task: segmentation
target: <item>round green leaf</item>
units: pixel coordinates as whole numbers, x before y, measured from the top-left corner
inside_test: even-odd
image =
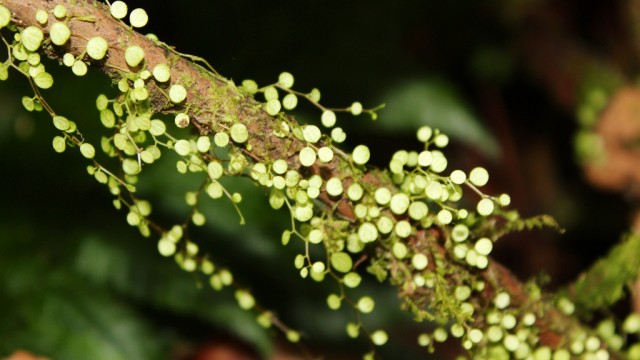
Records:
[[[165,133],[166,129],[166,126],[162,120],[154,119],[152,120],[151,121],[151,126],[149,130],[150,133],[155,136],[159,136]]]
[[[394,214],[400,215],[406,212],[410,204],[410,198],[404,193],[397,193],[391,197],[389,206],[391,210]]]
[[[122,1],[117,1],[113,2],[110,7],[110,12],[113,17],[117,19],[122,19],[127,16],[128,9],[127,4]]]
[[[153,163],[155,160],[155,158],[151,151],[145,150],[140,153],[140,157],[143,162],[149,164]]]
[[[382,187],[376,190],[374,194],[374,197],[378,205],[385,205],[389,203],[392,197],[390,190],[386,188]]]
[[[320,261],[316,261],[318,262],[313,263],[311,269],[312,272],[317,274],[322,273],[324,272],[326,268],[324,263]]]
[[[285,201],[285,196],[282,192],[282,191],[277,190],[273,190],[269,196],[269,203],[271,207],[275,210],[279,209],[284,205]]]
[[[402,259],[407,256],[408,250],[407,246],[404,243],[400,242],[395,242],[392,248],[392,252],[395,257],[399,259]]]
[[[306,167],[308,167],[312,165],[316,160],[316,154],[315,150],[309,147],[304,147],[299,153],[299,160],[302,165]]]
[[[65,53],[63,56],[63,64],[68,67],[72,67],[76,60],[73,54],[69,53]]]
[[[345,141],[346,139],[346,134],[342,128],[338,127],[336,128],[334,128],[331,132],[331,137],[335,143],[341,143]]]
[[[87,50],[87,54],[94,60],[100,60],[104,58],[108,49],[108,45],[107,41],[103,38],[98,36],[99,37],[93,37],[88,41],[86,46]]]
[[[79,76],[83,76],[87,73],[88,69],[86,64],[82,61],[78,60],[77,62],[76,60],[72,66],[72,71],[75,75]]]
[[[0,5],[0,29],[4,28],[5,27],[10,24],[11,18],[11,13],[9,9],[4,6]]]
[[[289,341],[293,343],[297,343],[300,339],[300,333],[296,331],[292,330],[289,330],[286,332],[286,336]]]
[[[181,85],[177,84],[175,84],[170,87],[169,91],[169,95],[170,99],[172,102],[177,104],[182,102],[186,99],[187,93],[186,89]]]
[[[344,273],[348,273],[352,268],[353,263],[351,257],[347,253],[343,252],[338,252],[331,255],[331,265],[336,271]]]
[[[331,110],[324,110],[321,116],[321,121],[322,125],[328,128],[332,127],[335,125],[336,121],[336,117],[335,113]]]
[[[298,102],[297,96],[294,94],[290,93],[285,96],[282,101],[282,105],[285,109],[290,110],[294,109],[297,106]]]
[[[430,199],[435,200],[439,200],[445,190],[442,184],[436,181],[430,181],[425,190],[425,193]]]
[[[0,81],[4,81],[7,80],[8,76],[8,68],[6,64],[2,63],[0,63]]]
[[[359,311],[366,314],[367,313],[371,313],[375,307],[375,303],[373,299],[372,298],[368,296],[363,296],[365,297],[360,298],[357,303],[356,306]]]
[[[622,324],[622,330],[626,333],[635,333],[640,332],[640,314],[635,313],[629,314]]]
[[[26,50],[31,51],[36,51],[40,46],[44,37],[43,33],[38,27],[34,26],[29,26],[23,30],[21,34],[21,41]]]
[[[197,139],[196,146],[199,152],[204,153],[208,152],[210,150],[211,146],[211,140],[209,136],[201,136]]]
[[[434,144],[438,147],[442,148],[446,146],[449,142],[449,139],[447,135],[443,134],[438,134],[434,139]]]
[[[467,180],[467,176],[466,175],[463,171],[459,170],[453,170],[450,176],[451,181],[455,184],[461,185],[462,184]]]
[[[349,322],[346,327],[346,329],[347,335],[352,338],[357,338],[359,335],[359,330],[360,328],[358,324]]]
[[[378,231],[376,226],[371,223],[368,222],[364,222],[366,223],[361,224],[358,230],[358,235],[360,239],[363,243],[367,243],[372,242],[376,240],[378,236]]]
[[[254,80],[248,79],[242,81],[242,86],[244,90],[250,94],[254,94],[258,91],[258,87],[257,83]]]
[[[372,333],[370,337],[373,344],[380,346],[384,345],[388,340],[388,336],[386,332],[382,330],[376,330],[376,331]]]
[[[286,161],[282,159],[277,159],[272,165],[272,169],[276,174],[280,174],[280,175],[284,174],[287,170],[288,169],[288,165]]]
[[[413,255],[412,260],[412,266],[417,270],[422,270],[426,268],[428,264],[428,258],[425,254],[419,253],[417,253]]]
[[[66,142],[64,138],[60,136],[56,136],[53,140],[53,147],[56,152],[61,153],[65,151],[66,146]]]
[[[92,144],[87,143],[83,143],[80,147],[80,151],[82,155],[86,158],[91,159],[95,156],[95,149]]]
[[[478,202],[477,207],[477,213],[483,216],[488,216],[492,214],[490,213],[493,213],[495,206],[493,201],[489,198],[484,198]]]
[[[55,127],[59,130],[64,131],[70,128],[70,123],[68,119],[62,116],[54,116],[53,119],[53,123]]]
[[[308,92],[308,96],[311,101],[315,102],[319,102],[321,97],[321,94],[318,88],[313,88],[309,94]]]
[[[290,88],[293,86],[294,82],[294,78],[292,74],[288,72],[282,72],[279,76],[278,82],[282,87],[286,88]]]
[[[219,132],[214,135],[214,143],[219,147],[224,147],[228,145],[230,139],[228,134],[224,132]]]
[[[313,125],[305,125],[302,131],[305,142],[306,141],[310,143],[315,143],[320,140],[321,136],[322,135],[320,130],[317,126]]]
[[[343,187],[342,182],[339,178],[332,178],[327,181],[326,186],[326,190],[329,195],[334,196],[339,196],[341,195],[343,191]]]
[[[245,125],[240,123],[235,123],[237,124],[232,125],[229,131],[232,140],[238,143],[243,143],[247,141],[249,137],[249,133]]]
[[[381,216],[378,220],[376,224],[377,228],[381,233],[386,234],[390,233],[393,229],[395,225],[393,221],[389,217],[385,216]]]
[[[433,133],[433,131],[431,127],[427,126],[423,126],[418,129],[417,133],[417,137],[420,142],[426,143],[431,137]]]
[[[421,201],[415,201],[417,202],[413,202],[409,205],[408,212],[409,216],[413,219],[418,221],[423,219],[428,213],[429,210],[427,204]]]
[[[125,50],[125,60],[127,64],[131,67],[137,67],[144,59],[145,54],[143,49],[140,46],[134,45],[128,46]]]
[[[356,288],[360,284],[362,279],[360,275],[358,273],[354,272],[349,272],[351,273],[346,274],[343,279],[343,282],[347,287],[352,288]]]
[[[363,110],[363,107],[361,103],[359,102],[354,102],[349,109],[352,115],[357,116],[361,114]]]
[[[185,128],[189,125],[190,121],[190,117],[185,113],[180,113],[176,115],[174,120],[177,127],[181,128]]]
[[[224,189],[223,188],[218,182],[213,182],[207,186],[206,191],[209,196],[213,199],[218,199],[222,197],[224,193]]]
[[[137,161],[133,159],[128,158],[124,160],[123,159],[122,166],[123,170],[126,174],[130,175],[134,175],[139,173],[140,171],[141,170]]]
[[[265,110],[269,115],[273,116],[277,115],[280,111],[282,106],[279,100],[277,99],[269,99],[265,105]]]
[[[130,24],[134,27],[139,28],[143,27],[147,24],[148,20],[148,16],[145,10],[140,8],[135,8],[130,14],[129,21],[130,19]]]
[[[493,242],[488,238],[485,237],[480,239],[475,243],[474,247],[476,251],[480,254],[485,256],[490,254],[493,248]]]
[[[505,292],[500,292],[502,293],[498,293],[494,298],[493,301],[495,305],[498,309],[503,309],[509,306],[510,304],[510,296],[509,294]]]
[[[35,17],[37,22],[41,25],[46,25],[46,24],[48,21],[48,15],[46,11],[41,9],[37,11]]]
[[[410,223],[406,220],[402,220],[398,222],[397,222],[394,228],[395,234],[402,238],[406,238],[410,236],[411,234],[412,229]]]
[[[451,236],[453,240],[457,242],[461,242],[465,241],[468,237],[470,233],[469,228],[464,224],[456,224],[458,225],[454,226],[451,232]]]
[[[327,304],[330,309],[335,310],[339,309],[342,301],[341,297],[335,294],[330,294],[327,299]]]
[[[266,101],[273,100],[275,99],[276,101],[279,97],[279,95],[277,89],[273,86],[269,86],[265,88],[264,92],[264,96]]]
[[[158,250],[161,255],[166,257],[174,255],[176,251],[176,244],[171,241],[165,238],[162,238],[158,243]]]
[[[444,225],[449,224],[453,219],[453,217],[452,212],[446,209],[441,209],[437,214],[437,218],[440,223]]]
[[[347,190],[347,195],[349,199],[353,201],[357,201],[361,199],[364,193],[364,190],[362,186],[358,183],[352,183]]]
[[[354,148],[354,149],[352,153],[352,158],[355,163],[359,165],[363,165],[367,163],[369,161],[370,157],[370,152],[368,147],[364,145],[359,145]]]
[[[152,73],[154,77],[157,81],[162,83],[167,82],[170,78],[171,73],[170,69],[168,65],[164,63],[160,63],[155,66]]]
[[[34,104],[34,100],[30,97],[26,96],[23,96],[22,99],[22,104],[25,109],[30,112],[34,110],[35,108]]]
[[[67,10],[65,6],[61,4],[59,4],[55,6],[53,10],[53,14],[56,18],[61,19],[62,19],[66,18],[67,14]]]
[[[99,94],[97,98],[96,99],[96,106],[99,111],[106,109],[109,103],[109,101],[105,94]]]
[[[511,202],[511,198],[508,194],[504,193],[499,196],[498,201],[500,205],[501,206],[505,207],[509,205]]]
[[[237,290],[235,294],[236,300],[237,300],[240,307],[245,310],[249,310],[255,306],[255,300],[254,298],[248,291],[244,290]]]
[[[191,151],[191,145],[188,140],[182,139],[176,142],[174,146],[174,149],[179,155],[184,156],[188,155]]]
[[[149,130],[151,126],[151,122],[149,118],[146,116],[142,116],[142,115],[134,118],[135,125],[141,130],[143,131],[147,131]]]
[[[472,169],[469,175],[469,180],[473,185],[481,187],[487,184],[489,177],[487,170],[481,167],[477,167],[473,169]]]

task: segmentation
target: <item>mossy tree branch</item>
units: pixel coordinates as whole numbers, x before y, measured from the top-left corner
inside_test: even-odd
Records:
[[[142,66],[152,70],[158,64],[170,64],[172,82],[180,83],[188,90],[184,104],[174,104],[167,96],[167,85],[151,80],[148,88],[150,102],[156,113],[171,114],[187,111],[195,131],[202,135],[225,131],[234,123],[244,124],[250,133],[246,143],[232,145],[240,152],[255,162],[272,162],[277,159],[284,159],[290,168],[306,176],[318,175],[325,179],[340,178],[345,189],[356,180],[369,192],[383,186],[395,193],[401,190],[386,171],[355,165],[349,155],[337,149],[335,158],[327,163],[316,162],[308,168],[301,165],[298,154],[307,144],[290,132],[285,136],[277,136],[285,123],[292,127],[298,126],[294,118],[281,114],[272,117],[264,109],[264,105],[230,81],[174,51],[171,47],[143,36],[109,14],[108,6],[93,1],[3,0],[2,4],[11,10],[13,22],[19,27],[38,26],[47,34],[52,22],[42,26],[36,22],[36,11],[41,10],[51,11],[56,4],[65,3],[71,16],[67,24],[72,34],[68,43],[63,48],[44,43],[43,51],[52,59],[60,62],[66,51],[77,57],[84,55],[88,38],[102,36],[110,46],[105,60],[91,62],[92,66],[101,70],[115,82],[141,70],[127,66],[124,55],[127,47],[137,45],[145,51],[145,61]],[[492,308],[497,294],[505,292],[510,295],[510,308],[519,314],[529,312],[536,314],[537,336],[541,345],[557,348],[565,345],[569,342],[568,334],[578,332],[593,332],[576,318],[565,314],[555,306],[555,297],[542,293],[534,283],[524,284],[498,262],[491,260],[485,270],[472,269],[452,256],[447,239],[451,229],[443,225],[418,228],[407,240],[411,248],[429,252],[429,269],[438,274],[436,289],[415,286],[405,275],[411,267],[410,259],[399,259],[391,254],[388,244],[376,242],[375,248],[368,252],[372,259],[388,262],[391,283],[398,287],[399,293],[406,305],[420,317],[426,318],[431,306],[438,308],[447,304],[439,304],[461,284],[470,279],[481,279],[486,286],[473,294],[471,302],[476,308],[472,323],[481,330],[487,328],[485,310]],[[339,197],[331,196],[323,189],[318,198],[335,218],[348,223],[349,231],[356,233],[357,219],[353,204],[344,193]],[[498,216],[485,219],[485,229],[503,227],[504,218]],[[386,210],[387,215],[397,220],[406,219],[407,215],[398,215]],[[318,146],[329,144],[321,141]]]

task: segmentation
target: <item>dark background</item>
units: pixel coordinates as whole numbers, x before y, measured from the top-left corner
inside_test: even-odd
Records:
[[[599,191],[585,181],[572,144],[578,125],[575,114],[580,100],[566,101],[553,88],[554,81],[535,71],[530,44],[565,38],[620,72],[633,74],[637,66],[623,12],[631,1],[366,1],[128,1],[129,8],[144,7],[151,18],[143,32],[151,32],[181,52],[205,57],[220,74],[239,83],[248,77],[263,85],[275,82],[280,71],[290,71],[296,78],[294,88],[304,91],[320,88],[324,106],[345,107],[358,100],[368,107],[387,104],[377,121],[339,114],[339,123],[348,131],[347,149],[363,142],[371,147],[374,165],[384,167],[396,149],[420,149],[413,133],[425,123],[450,134],[450,169],[486,166],[492,175],[487,193],[511,193],[513,206],[526,216],[549,213],[568,231],[562,235],[550,230],[512,234],[499,242],[496,257],[524,279],[541,274],[550,274],[549,290],[563,286],[611,247],[628,225],[628,204],[622,196]],[[113,209],[108,191],[86,174],[84,160],[74,151],[56,155],[49,144],[56,132],[46,116],[23,111],[19,97],[31,94],[27,83],[14,72],[0,88],[0,318],[0,357],[20,348],[60,359],[114,359],[187,358],[212,343],[272,354],[282,341],[254,325],[253,314],[238,310],[231,291],[209,291],[206,279],[181,272],[172,260],[159,257],[154,239],[144,239],[125,223],[124,214]],[[343,328],[351,313],[326,310],[325,297],[333,286],[301,280],[292,265],[299,248],[280,246],[279,233],[287,227],[287,214],[269,211],[263,192],[248,184],[232,184],[248,192],[242,207],[248,224],[242,228],[228,203],[208,204],[208,225],[195,234],[201,247],[211,251],[217,265],[229,266],[241,283],[249,286],[263,305],[275,309],[287,323],[304,331],[307,349],[334,359],[359,358],[366,347],[363,341],[346,341]],[[98,92],[114,94],[107,80],[96,72],[79,81],[65,68],[58,68],[55,90],[45,93],[57,110],[77,122],[88,137],[98,133],[99,123],[94,104]],[[420,358],[426,354],[413,345],[416,333],[430,325],[415,324],[400,310],[393,289],[372,282],[370,292],[377,298],[376,312],[365,320],[373,327],[384,326],[393,336],[382,352],[396,359]],[[168,223],[181,221],[186,209],[182,199],[194,180],[177,175],[171,163],[154,167],[152,179],[142,187],[142,193],[156,204],[154,215]],[[318,122],[320,114],[304,107],[297,114],[301,121]],[[278,357],[299,354],[300,349],[286,345]]]

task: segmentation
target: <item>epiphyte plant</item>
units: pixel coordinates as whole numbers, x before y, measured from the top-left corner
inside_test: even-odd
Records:
[[[51,140],[55,152],[78,151],[87,163],[87,173],[111,192],[114,206],[125,213],[126,222],[156,242],[159,255],[173,258],[184,271],[204,274],[214,290],[232,287],[239,307],[254,312],[261,326],[279,328],[290,342],[301,342],[301,332],[276,319],[275,311],[264,309],[246,287],[235,282],[232,270],[219,266],[215,257],[200,250],[203,241],[189,236],[191,226],[204,226],[208,216],[200,206],[203,201],[228,201],[237,210],[239,222],[246,222],[241,210],[244,194],[227,188],[228,179],[249,179],[263,188],[273,209],[287,208],[291,222],[280,239],[284,247],[294,240],[302,245],[292,265],[302,278],[317,282],[332,281],[336,290],[325,297],[328,308],[352,307],[354,316],[344,321],[345,336],[365,339],[371,346],[364,359],[375,358],[376,349],[394,338],[384,328],[368,328],[362,319],[376,310],[376,298],[356,290],[367,275],[395,286],[405,309],[413,314],[417,322],[430,322],[415,341],[430,352],[450,337],[458,339],[470,358],[567,359],[574,357],[605,359],[626,355],[637,359],[640,347],[629,343],[618,333],[638,333],[637,319],[631,316],[617,334],[594,331],[571,316],[576,308],[566,296],[548,297],[535,282],[522,284],[490,257],[495,242],[508,232],[535,227],[558,227],[548,216],[523,219],[510,206],[509,194],[486,194],[482,190],[491,177],[485,168],[450,169],[445,150],[449,142],[447,135],[426,125],[416,130],[420,151],[397,150],[384,170],[368,166],[371,155],[368,144],[360,144],[347,151],[339,146],[348,136],[339,123],[347,117],[368,116],[375,121],[382,107],[367,108],[357,101],[344,108],[326,107],[318,90],[296,91],[294,75],[283,71],[273,83],[261,86],[251,79],[236,83],[221,76],[205,60],[178,52],[154,36],[137,33],[150,20],[144,9],[130,9],[124,1],[101,3],[85,1],[32,1],[4,0],[0,6],[0,26],[7,59],[0,64],[0,80],[7,80],[10,71],[25,77],[34,92],[23,97],[22,103],[27,111],[46,111],[58,133]],[[55,91],[55,80],[47,68],[56,64],[42,61],[45,56],[69,68],[74,75],[83,76],[92,68],[100,69],[113,81],[117,95],[97,94],[95,119],[104,126],[100,138],[90,139],[81,132],[82,124],[62,115],[46,101],[45,91]],[[177,173],[199,176],[201,184],[183,195],[190,210],[181,224],[164,224],[154,221],[151,202],[137,194],[138,184],[145,181],[146,169],[161,161],[174,161]],[[298,123],[292,114],[303,100],[318,109],[318,125]]]

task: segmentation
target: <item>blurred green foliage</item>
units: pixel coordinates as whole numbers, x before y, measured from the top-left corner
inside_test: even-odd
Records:
[[[569,289],[573,294],[576,306],[584,310],[601,310],[609,308],[625,297],[629,287],[636,280],[640,263],[640,237],[636,234],[626,234],[620,243],[614,246],[607,255],[598,260],[595,264],[576,281],[573,288]]]
[[[498,143],[478,118],[469,108],[465,101],[451,83],[444,79],[432,77],[424,79],[414,79],[404,82],[388,91],[383,97],[385,104],[384,116],[379,119],[380,127],[391,132],[408,134],[412,133],[421,126],[426,125],[439,129],[444,133],[461,143],[477,150],[486,157],[496,160],[500,157],[500,151]]]

